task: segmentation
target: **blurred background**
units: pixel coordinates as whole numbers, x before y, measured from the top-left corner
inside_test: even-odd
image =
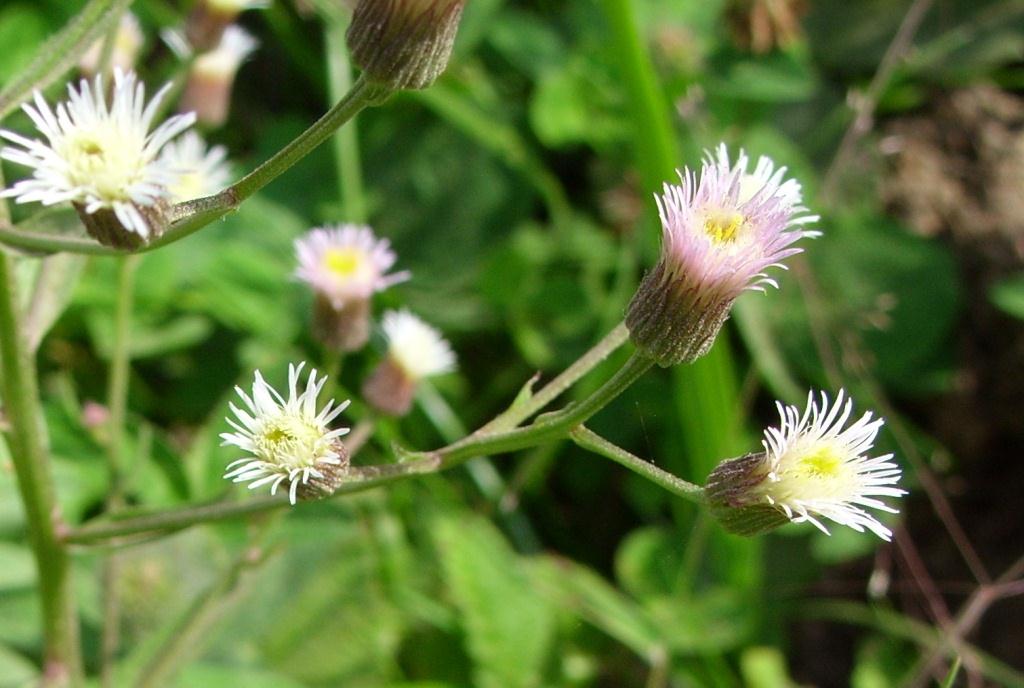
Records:
[[[413,279],[378,296],[375,308],[407,306],[446,333],[459,356],[459,371],[423,388],[408,418],[380,422],[357,463],[390,462],[392,441],[418,450],[439,446],[495,416],[536,370],[551,378],[617,324],[640,277],[656,258],[660,235],[652,194],[721,140],[790,167],[824,233],[781,275],[779,292],[744,295],[713,352],[694,367],[653,371],[593,420],[591,428],[673,473],[700,483],[718,461],[759,447],[761,428],[776,421],[775,399],[802,405],[808,388],[851,391],[859,406],[888,418],[878,451],[896,453],[908,489],[891,544],[838,527],[831,538],[802,525],[750,540],[727,535],[696,509],[609,462],[562,442],[288,512],[287,518],[201,527],[120,551],[122,610],[119,677],[166,659],[161,686],[404,687],[924,686],[945,680],[954,654],[965,661],[954,685],[1024,685],[1024,531],[1020,494],[1024,478],[1024,4],[1017,0],[470,0],[449,70],[436,85],[364,112],[336,145],[324,145],[225,220],[142,259],[135,288],[129,408],[128,504],[150,507],[248,495],[219,478],[236,453],[218,446],[233,384],[250,384],[255,367],[280,387],[289,361],[325,362],[309,331],[311,296],[294,278],[293,240],[312,225],[364,219],[391,242]],[[117,280],[113,259],[58,256],[25,264],[25,280],[59,285],[39,361],[61,503],[72,523],[100,514],[108,487],[103,419]],[[239,71],[226,124],[203,131],[210,141],[225,145],[239,175],[264,160],[328,109],[350,76],[343,40],[348,8],[339,0],[277,0],[238,19],[262,44]],[[0,686],[31,685],[41,649],[33,566],[9,460],[0,457]],[[4,0],[0,7],[0,84],[14,75],[43,40],[84,4],[79,0]],[[158,32],[183,24],[190,2],[138,0],[131,5],[145,36],[137,66],[152,92],[181,65]],[[84,550],[75,557],[89,669],[99,671],[103,550]],[[345,360],[338,394],[352,397],[383,349],[377,337],[366,351]],[[623,360],[621,352],[572,393],[583,395]],[[27,131],[27,118],[17,113],[4,126]],[[167,638],[187,638],[168,659]],[[24,172],[5,164],[8,181]]]

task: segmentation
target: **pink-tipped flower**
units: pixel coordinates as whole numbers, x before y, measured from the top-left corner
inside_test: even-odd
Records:
[[[786,167],[776,169],[772,160],[761,156],[753,172],[748,171],[748,158],[742,150],[733,164],[723,143],[715,155],[709,153],[698,176],[688,169],[680,173],[681,185],[665,184],[663,196],[657,198],[663,233],[661,256],[655,268],[647,274],[628,307],[626,323],[635,344],[661,366],[693,361],[709,351],[736,298],[746,290],[764,291],[767,286],[779,286],[766,272],[771,267],[785,268],[781,261],[803,250],[792,245],[800,238],[819,234],[802,228],[819,218],[806,214],[798,181],[784,178]]]
[[[295,276],[310,285],[315,294],[313,326],[316,336],[327,346],[345,351],[355,351],[365,345],[369,338],[370,300],[373,294],[408,279],[411,275],[407,271],[388,273],[397,260],[387,239],[378,239],[369,227],[354,225],[338,225],[316,228],[294,242],[299,264]]]
[[[877,497],[898,497],[906,493],[896,486],[902,474],[891,453],[875,457],[867,456],[884,421],[868,412],[847,427],[853,411],[853,402],[840,391],[832,405],[823,391],[818,402],[810,392],[805,410],[779,403],[780,425],[765,429],[762,453],[723,462],[709,477],[706,494],[714,512],[729,531],[749,535],[773,528],[786,522],[810,522],[828,535],[823,518],[860,532],[871,531],[888,542],[893,533],[864,507],[898,513]]]

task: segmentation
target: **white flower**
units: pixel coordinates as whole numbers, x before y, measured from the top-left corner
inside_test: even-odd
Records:
[[[102,77],[97,76],[94,82],[81,81],[78,89],[68,84],[69,99],[52,110],[37,90],[34,96],[34,105],[24,104],[23,109],[47,140],[29,139],[10,131],[0,130],[0,135],[17,145],[2,148],[0,156],[15,163],[33,168],[33,177],[18,182],[0,195],[15,198],[18,203],[37,202],[47,205],[68,202],[80,204],[89,215],[101,209],[111,209],[125,230],[149,239],[151,229],[139,208],[153,206],[170,195],[168,189],[176,177],[158,158],[161,147],[194,123],[194,114],[172,116],[150,133],[150,127],[170,83],[162,89],[146,105],[144,88],[133,73],[116,71],[111,105],[106,104]]]
[[[455,356],[449,344],[436,329],[428,325],[407,310],[385,312],[382,321],[382,326],[388,342],[388,355],[413,382],[432,376],[452,371],[455,367]]]
[[[217,78],[232,81],[239,67],[256,49],[260,42],[244,29],[236,25],[231,25],[225,29],[216,48],[208,52],[198,55],[192,69],[208,78]]]
[[[809,394],[807,407],[801,416],[798,407],[778,405],[781,418],[781,426],[765,429],[763,444],[766,453],[768,472],[766,479],[755,488],[769,504],[780,510],[793,522],[809,521],[824,532],[829,532],[819,519],[823,517],[862,533],[866,528],[888,542],[893,533],[862,507],[868,507],[892,513],[898,512],[875,497],[882,496],[899,497],[907,492],[894,486],[899,481],[902,471],[889,454],[871,458],[867,456],[884,419],[873,419],[869,411],[847,428],[843,429],[852,414],[853,403],[841,390],[831,408],[826,394],[822,391],[819,403],[814,400],[813,392]]]
[[[176,174],[176,178],[169,188],[175,203],[212,195],[224,189],[231,183],[232,175],[226,160],[227,152],[223,146],[207,147],[201,136],[193,131],[189,131],[179,138],[165,145],[160,158],[161,163]]]
[[[386,274],[397,259],[387,239],[377,239],[369,227],[353,225],[339,225],[314,229],[294,242],[298,260],[297,277],[311,285],[316,292],[324,296],[335,309],[342,309],[348,302],[368,299],[372,294],[410,278],[408,271]]]
[[[295,504],[299,485],[308,483],[311,478],[324,478],[318,466],[342,464],[341,455],[335,448],[335,441],[349,432],[347,428],[331,430],[327,426],[349,405],[348,401],[335,406],[332,399],[320,412],[316,411],[317,397],[328,378],[317,379],[315,370],[311,370],[304,391],[298,392],[299,377],[304,364],[289,365],[289,395],[286,400],[264,380],[260,372],[256,371],[251,397],[237,386],[236,391],[245,403],[245,408],[229,405],[237,420],[226,419],[235,432],[221,434],[222,446],[234,445],[249,455],[228,465],[224,477],[237,483],[251,481],[250,490],[266,484],[271,484],[271,494],[275,494],[281,484],[288,482],[290,503]]]

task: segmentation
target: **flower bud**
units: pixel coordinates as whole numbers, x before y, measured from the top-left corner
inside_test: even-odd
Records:
[[[769,159],[761,157],[753,173],[748,173],[748,158],[741,152],[734,166],[723,143],[715,158],[708,154],[698,179],[689,169],[680,174],[682,185],[665,185],[665,194],[657,199],[663,228],[662,252],[657,266],[644,277],[628,308],[625,321],[635,346],[663,367],[693,361],[708,352],[728,316],[735,299],[746,290],[760,290],[778,284],[764,273],[768,267],[783,267],[780,261],[802,250],[791,245],[803,237],[818,234],[799,227],[818,218],[802,214],[800,185],[794,180],[783,181],[785,168],[776,169]]]
[[[432,84],[447,66],[454,43],[465,0],[360,0],[355,10],[347,34],[347,38],[353,61],[361,68],[368,79],[393,89],[422,89]]]
[[[209,51],[219,44],[226,29],[233,23],[240,13],[246,10],[267,7],[267,0],[198,0],[188,18],[185,31],[189,44],[197,51]]]
[[[438,331],[407,311],[390,311],[384,314],[382,325],[388,344],[388,350],[386,358],[365,381],[362,390],[364,398],[375,410],[388,415],[401,416],[408,412],[411,407],[417,383],[422,379],[451,371],[455,366],[455,357],[448,343]]]
[[[139,52],[144,42],[144,37],[137,18],[130,12],[125,12],[120,18],[110,56],[110,67],[126,72],[133,69]],[[95,41],[79,60],[79,69],[84,75],[91,77],[97,74],[106,38],[102,37]]]
[[[230,25],[225,31],[216,49],[199,55],[195,60],[190,70],[186,87],[179,108],[182,112],[195,111],[198,122],[210,127],[217,127],[224,124],[229,114],[231,97],[236,74],[242,63],[258,46],[258,41],[242,28]]]

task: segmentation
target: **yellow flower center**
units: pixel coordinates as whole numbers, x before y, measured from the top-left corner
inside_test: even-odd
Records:
[[[843,460],[833,448],[825,446],[817,448],[799,459],[795,468],[798,473],[809,478],[830,479],[838,477],[842,471]]]
[[[284,415],[266,422],[261,431],[255,434],[254,441],[260,458],[265,461],[279,465],[287,469],[299,468],[313,465],[318,457],[326,450],[322,437],[323,433],[321,429],[301,417],[293,415]]]
[[[93,187],[101,198],[112,200],[125,200],[128,196],[127,189],[139,179],[146,163],[141,154],[141,145],[133,135],[118,131],[115,127],[99,125],[91,130],[76,132],[68,137],[57,152],[67,163],[68,175],[72,184]]]
[[[714,211],[705,215],[703,228],[706,234],[716,243],[732,243],[736,241],[746,223],[744,216],[736,211]]]
[[[365,260],[365,256],[362,251],[351,248],[333,248],[326,251],[323,261],[328,270],[341,277],[350,277],[359,272]]]

